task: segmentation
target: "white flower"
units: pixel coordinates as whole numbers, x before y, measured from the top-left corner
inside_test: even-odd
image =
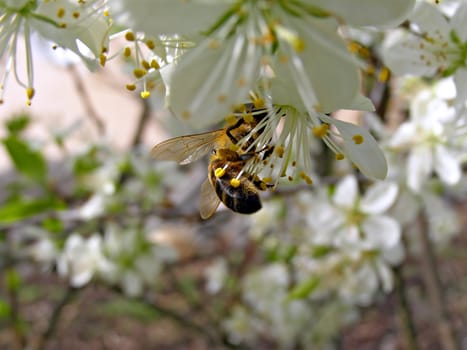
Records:
[[[56,0],[50,1],[38,0],[0,1],[0,57],[6,56],[7,58],[2,78],[0,82],[1,89],[0,94],[0,101],[3,97],[4,87],[6,83],[9,73],[13,71],[16,81],[25,88],[29,104],[34,94],[34,81],[32,44],[31,40],[33,33],[37,33],[42,37],[57,45],[70,50],[80,57],[90,69],[95,69],[98,62],[102,60],[108,49],[108,41],[109,21],[104,17],[101,0],[82,1]],[[17,66],[17,57],[21,36],[24,40],[26,63],[24,78]]]
[[[361,250],[379,250],[383,251],[399,244],[401,233],[400,227],[396,220],[383,214],[390,208],[395,201],[398,191],[398,187],[394,183],[388,182],[379,182],[371,186],[360,199],[357,182],[354,176],[348,175],[338,183],[332,198],[332,202],[337,210],[337,214],[335,218],[336,225],[334,225],[334,244],[347,249],[350,254],[353,252],[357,253]]]
[[[278,1],[222,1],[214,2],[194,1],[190,2],[156,1],[135,3],[121,0],[119,12],[126,15],[127,23],[154,35],[179,33],[197,39],[201,31],[205,36],[195,48],[184,55],[175,69],[169,82],[170,90],[170,103],[173,110],[192,125],[199,128],[220,120],[231,112],[232,108],[246,102],[250,91],[267,87],[272,74],[277,76],[277,82],[284,78],[283,73],[290,75],[297,86],[301,103],[307,107],[308,112],[317,108],[323,113],[354,105],[359,93],[357,66],[342,40],[337,34],[338,19],[353,25],[389,25],[401,22],[413,6],[414,1],[391,1],[390,5],[385,1],[361,0],[351,6],[345,1],[297,1],[292,4]],[[178,20],[183,12],[191,15],[184,17],[183,25]],[[149,13],[146,9],[155,6],[157,10],[148,17]],[[286,95],[293,98],[294,90]],[[298,109],[302,106],[291,105]]]
[[[65,246],[62,253],[59,257],[57,263],[58,273],[62,276],[69,277],[71,286],[76,287],[81,287],[89,283],[99,270],[105,268],[109,263],[105,258],[102,252],[102,239],[97,233],[88,238],[84,238],[80,235],[75,233],[69,236],[65,243]]]
[[[454,185],[461,179],[461,173],[462,155],[465,154],[466,138],[465,116],[456,114],[455,108],[449,105],[449,100],[439,95],[439,91],[445,90],[436,88],[421,90],[412,100],[410,111],[410,120],[401,124],[389,141],[388,146],[390,150],[401,153],[408,153],[406,174],[408,187],[418,193],[434,171],[439,177],[442,182],[448,185]],[[445,87],[444,81],[439,85]]]
[[[395,74],[408,74],[430,76],[440,73],[446,76],[453,74],[456,85],[458,106],[464,103],[467,97],[467,84],[465,83],[467,75],[467,64],[465,52],[465,44],[467,40],[467,31],[465,25],[467,17],[467,5],[465,1],[461,2],[448,20],[438,7],[425,1],[419,1],[413,13],[409,18],[412,24],[409,31],[400,29],[390,34],[384,44],[383,55],[386,63]]]

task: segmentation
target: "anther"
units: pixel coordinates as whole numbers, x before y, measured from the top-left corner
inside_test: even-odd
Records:
[[[329,125],[327,124],[322,124],[319,126],[313,127],[312,130],[313,135],[320,138],[324,138],[327,134],[329,130]]]
[[[129,31],[127,33],[126,31],[125,38],[128,41],[134,41],[135,39],[135,34],[133,32]]]
[[[337,160],[343,160],[345,158],[344,154],[340,153],[336,153],[335,158]]]
[[[352,138],[354,142],[354,143],[358,145],[363,143],[364,141],[364,137],[362,135],[358,134],[357,134],[352,137]]]
[[[149,97],[150,95],[150,91],[144,90],[143,92],[142,90],[140,94],[141,98],[145,99]]]

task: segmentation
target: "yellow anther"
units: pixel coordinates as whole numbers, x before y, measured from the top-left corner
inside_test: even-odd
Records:
[[[293,39],[293,47],[295,50],[295,51],[299,53],[303,51],[305,47],[305,41],[302,39],[298,37],[296,37],[294,41]]]
[[[128,58],[129,57],[131,56],[131,48],[129,47],[125,47],[123,51],[123,56]]]
[[[142,91],[140,94],[141,98],[145,99],[149,97],[150,96],[150,92],[146,90]]]
[[[109,17],[110,15],[110,14],[109,10],[104,10],[103,15],[105,17]]]
[[[352,137],[352,138],[354,142],[354,143],[358,145],[363,143],[364,141],[364,137],[362,135],[358,134],[357,134]]]
[[[148,38],[145,42],[146,46],[151,50],[153,50],[155,47],[155,42],[153,40],[149,39]]]
[[[322,125],[318,126],[312,128],[312,132],[315,137],[324,138],[327,134],[329,130],[329,125],[327,124],[320,124]]]
[[[99,59],[100,64],[101,66],[105,66],[105,64],[107,60],[107,56],[103,54],[100,54]]]
[[[149,70],[151,67],[148,61],[144,60],[143,61],[142,59],[141,64],[144,68],[144,69]]]
[[[158,63],[156,59],[152,59],[150,63],[151,68],[153,68],[157,70],[160,69],[160,65]]]
[[[348,51],[352,53],[356,53],[360,50],[361,46],[361,45],[356,42],[352,41],[347,46]]]
[[[371,75],[373,75],[375,72],[375,67],[372,65],[368,65],[365,69],[366,74]]]
[[[283,148],[285,147],[278,145],[280,146],[276,146],[274,150],[275,154],[280,158],[282,158],[284,154],[285,149]]]
[[[125,86],[128,91],[132,91],[136,90],[136,85],[134,84],[126,84],[126,86]]]
[[[30,100],[34,97],[35,93],[35,89],[31,87],[29,87],[26,89],[26,93],[28,100]]]
[[[230,180],[230,185],[235,188],[239,187],[240,185],[240,180],[239,180],[235,178],[234,178]]]
[[[237,119],[234,114],[232,114],[228,115],[225,119],[227,124],[232,125],[234,125],[236,123]]]
[[[264,99],[257,97],[259,98],[256,98],[252,101],[254,106],[256,109],[263,108],[265,106],[265,102]]]
[[[312,182],[311,178],[302,171],[299,174],[300,177],[309,185],[313,184],[312,183]]]
[[[73,18],[78,19],[80,16],[80,12],[76,11],[72,13]]]
[[[59,18],[63,18],[65,14],[65,9],[63,8],[59,8],[57,11],[57,17]]]
[[[287,179],[288,177],[288,181],[292,182],[294,180],[292,176],[288,176]]]
[[[378,76],[378,80],[381,82],[387,82],[390,76],[390,72],[388,68],[384,67],[379,73]]]
[[[239,77],[241,78],[237,79],[237,85],[240,87],[242,87],[246,85],[247,81],[248,80],[244,77]]]
[[[250,113],[246,113],[248,114],[243,115],[243,119],[245,122],[250,124],[254,122],[254,118],[252,114]]]
[[[222,168],[216,168],[214,172],[214,174],[216,178],[220,178],[225,175],[225,170]]]
[[[345,157],[345,155],[341,153],[336,153],[335,158],[337,160],[343,160]]]
[[[68,28],[67,27],[67,24],[65,23],[60,23],[59,26],[59,28],[64,29]]]
[[[147,71],[145,69],[139,68],[135,68],[133,71],[133,73],[136,78],[140,78],[147,74]]]
[[[211,49],[215,49],[219,48],[220,44],[218,40],[213,39],[209,41],[208,46]]]
[[[129,31],[127,33],[126,31],[125,38],[128,41],[134,41],[135,39],[135,34],[133,32]]]

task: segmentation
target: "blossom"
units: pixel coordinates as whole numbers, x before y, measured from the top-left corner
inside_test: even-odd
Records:
[[[448,185],[455,185],[461,178],[462,155],[465,154],[465,139],[466,131],[464,114],[459,115],[449,102],[453,98],[453,93],[447,95],[445,91],[453,91],[452,80],[448,79],[420,91],[412,100],[410,107],[410,120],[402,123],[389,140],[388,145],[389,150],[400,153],[407,153],[406,178],[408,187],[418,193],[434,171],[442,182]]]
[[[0,57],[5,56],[6,62],[0,84],[1,88],[0,95],[0,100],[3,99],[4,87],[10,72],[12,72],[18,84],[26,89],[28,105],[35,93],[34,86],[33,49],[32,37],[35,32],[54,44],[70,50],[81,58],[90,69],[95,69],[99,62],[103,63],[108,47],[109,20],[105,18],[102,4],[100,0],[84,1],[56,0],[52,1],[38,0],[23,0],[19,1],[5,0],[0,2]],[[21,76],[17,62],[18,48],[22,36],[24,42],[26,62],[25,69],[25,77]]]
[[[204,36],[197,45],[180,59],[168,83],[170,87],[170,104],[174,112],[198,128],[211,124],[229,114],[233,107],[246,102],[249,92],[261,86],[269,79],[271,67],[279,79],[283,78],[271,66],[276,58],[281,62],[289,61],[288,66],[293,67],[302,98],[307,105],[317,105],[323,113],[352,105],[357,97],[359,85],[356,63],[348,52],[344,43],[337,34],[338,19],[353,25],[389,25],[402,21],[413,6],[414,1],[394,1],[388,6],[387,2],[363,0],[349,7],[345,1],[298,1],[288,5],[279,1],[223,1],[213,2],[193,1],[188,3],[171,1],[141,2],[137,5],[133,2],[122,0],[115,5],[116,18],[150,34],[170,34],[177,33],[196,40],[201,32]],[[155,5],[159,5],[149,21],[147,8]],[[190,15],[180,25],[179,15],[188,11]]]
[[[438,6],[420,0],[416,6],[414,11],[409,18],[411,23],[410,30],[398,29],[388,36],[383,46],[383,57],[386,63],[393,72],[400,75],[405,74],[424,76],[433,76],[438,73],[446,76],[453,75],[456,85],[458,106],[463,105],[467,97],[467,87],[465,83],[467,76],[467,64],[465,46],[467,39],[467,32],[465,28],[465,21],[467,17],[467,2],[460,2],[456,9],[448,20]]]
[[[71,286],[76,287],[81,287],[89,283],[94,276],[101,270],[108,268],[109,263],[105,258],[102,252],[102,240],[99,234],[94,234],[88,238],[83,238],[80,234],[74,233],[67,238],[63,251],[57,260],[57,267],[58,273],[62,276],[69,277]]]

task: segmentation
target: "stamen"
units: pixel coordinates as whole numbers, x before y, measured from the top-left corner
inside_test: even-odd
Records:
[[[362,135],[358,134],[357,134],[352,137],[352,138],[354,142],[354,143],[358,145],[363,143],[364,141],[364,137]]]

